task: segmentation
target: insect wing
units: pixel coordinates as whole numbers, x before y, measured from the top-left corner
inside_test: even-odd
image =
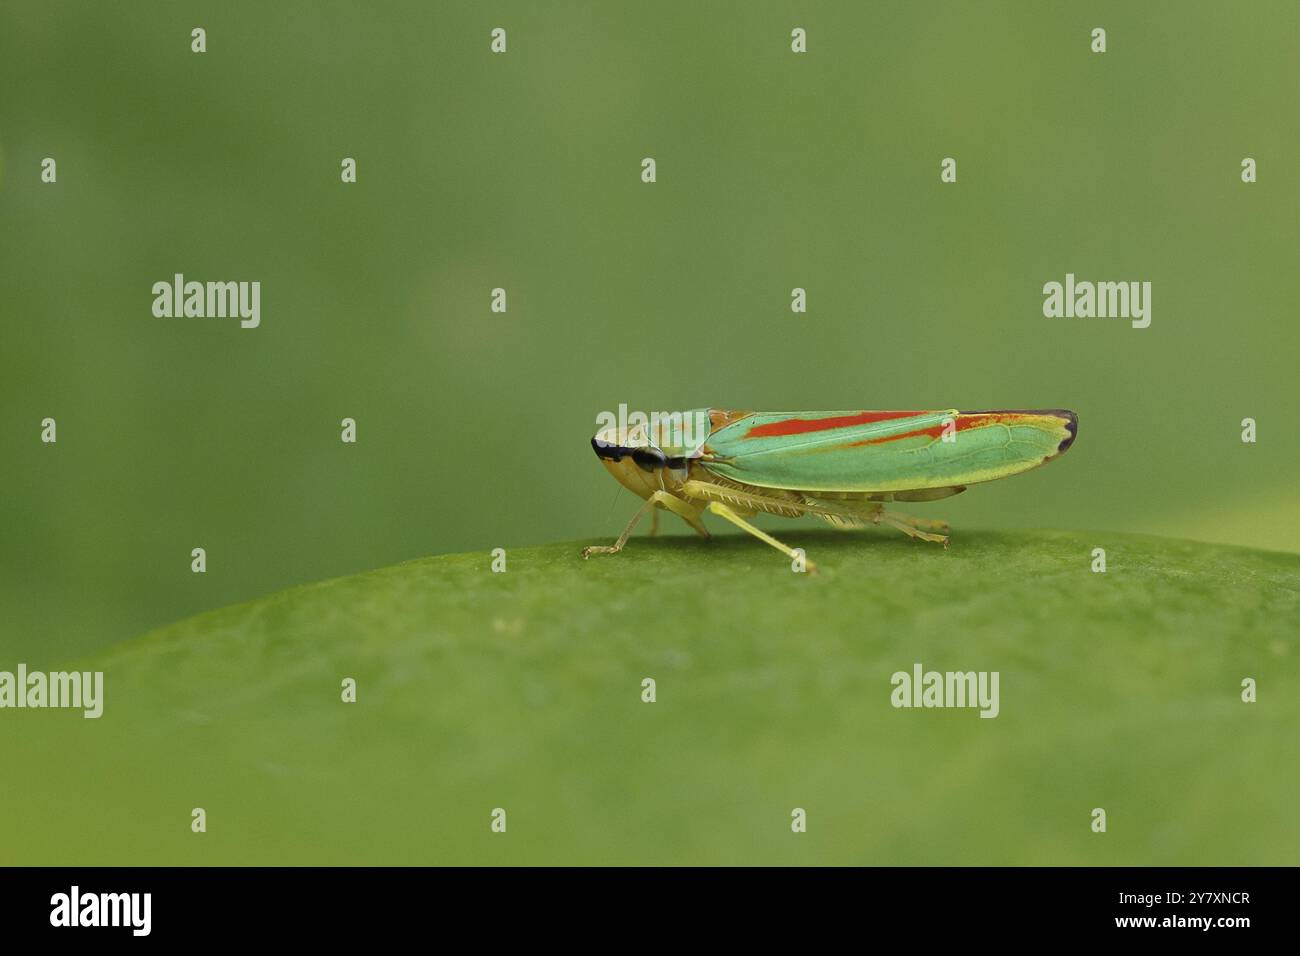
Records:
[[[718,426],[705,445],[703,467],[721,477],[762,487],[838,492],[894,492],[964,485],[1010,476],[1042,464],[1069,448],[1078,426],[1075,414],[1064,410],[1001,410],[966,412],[951,409],[926,411],[854,411],[758,413],[728,420],[715,414]]]

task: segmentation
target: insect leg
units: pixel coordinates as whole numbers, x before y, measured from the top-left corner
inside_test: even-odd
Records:
[[[708,509],[785,554],[794,560],[799,557],[794,550],[743,519],[726,505],[715,501],[708,504]],[[807,572],[816,572],[816,566],[805,557],[804,561]]]
[[[947,522],[940,520],[920,518],[896,512],[884,512],[891,517],[907,524],[915,529],[943,534],[949,533],[951,529]]]
[[[883,511],[878,513],[878,520],[898,529],[908,535],[920,539],[940,543],[947,549],[949,539],[945,534],[933,533],[923,529],[930,527],[948,530],[948,526],[941,522],[919,519],[897,513]]]
[[[704,536],[708,538],[708,533],[699,520],[698,510],[683,502],[664,491],[657,491],[650,496],[638,510],[612,546],[590,546],[583,549],[582,556],[587,559],[591,554],[612,554],[620,551],[640,520],[645,514],[659,506],[666,508],[682,517]]]
[[[689,498],[728,505],[747,514],[763,511],[787,517],[796,517],[807,512],[807,506],[802,502],[780,497],[776,494],[763,494],[743,488],[720,486],[697,480],[690,480],[683,485],[682,490]]]
[[[679,516],[701,536],[707,539],[711,537],[709,532],[700,519],[702,512],[701,507],[691,502],[687,502],[665,492],[659,492],[662,497],[658,503],[667,510]]]

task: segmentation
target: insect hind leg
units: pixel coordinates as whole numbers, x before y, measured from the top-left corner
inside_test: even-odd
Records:
[[[743,519],[726,505],[715,501],[708,504],[708,510],[731,522],[743,530],[763,541],[793,559],[797,559],[801,556],[793,549]],[[817,569],[813,562],[804,557],[804,566],[807,572],[815,574]]]
[[[948,533],[951,527],[944,521],[917,518],[896,512],[880,511],[873,517],[877,522],[887,524],[914,538],[939,543],[946,549],[949,543]]]

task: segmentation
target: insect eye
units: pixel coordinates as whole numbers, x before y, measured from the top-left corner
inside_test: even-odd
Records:
[[[666,456],[656,448],[638,448],[632,452],[633,461],[643,470],[650,471],[664,467],[666,463]]]

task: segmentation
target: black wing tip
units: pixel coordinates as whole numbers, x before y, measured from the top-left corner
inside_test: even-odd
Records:
[[[1070,448],[1076,439],[1078,430],[1078,417],[1075,412],[1063,409],[1054,411],[1051,413],[1066,420],[1064,425],[1069,435],[1058,444],[1057,455],[1062,454]]]
[[[1068,436],[1059,443],[1056,455],[1062,454],[1070,448],[1077,437],[1078,425],[1078,416],[1074,411],[1066,409],[991,409],[976,411],[963,411],[959,414],[967,415],[1005,413],[1014,413],[1045,416],[1052,416],[1063,419]]]

